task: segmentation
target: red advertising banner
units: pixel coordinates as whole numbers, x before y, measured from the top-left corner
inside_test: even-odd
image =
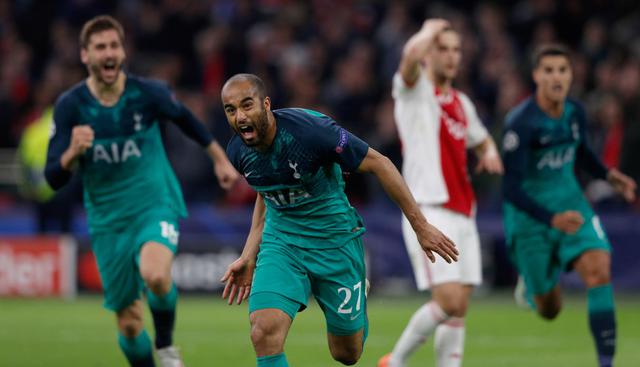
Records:
[[[74,297],[76,293],[76,242],[69,236],[26,236],[24,237],[0,237],[0,296],[41,297]]]

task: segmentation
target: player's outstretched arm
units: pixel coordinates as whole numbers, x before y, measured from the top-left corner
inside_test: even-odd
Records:
[[[266,208],[262,197],[258,195],[255,202],[251,228],[242,253],[239,258],[229,265],[225,273],[221,279],[221,282],[226,282],[222,295],[223,299],[228,299],[229,306],[233,303],[235,298],[237,305],[241,304],[243,300],[247,299],[250,293],[254,270],[256,265],[256,259],[262,237],[262,233],[264,226]]]
[[[391,161],[385,156],[369,147],[367,154],[359,166],[358,170],[362,172],[369,172],[374,174],[378,178],[389,197],[396,202],[409,221],[417,236],[419,243],[429,259],[435,263],[434,251],[447,262],[457,261],[458,252],[453,242],[436,228],[427,222],[401,175]]]
[[[614,190],[624,197],[627,202],[631,202],[635,201],[636,197],[637,184],[632,178],[624,174],[617,169],[613,168],[608,171],[607,177],[607,181],[613,186]]]
[[[424,23],[421,29],[408,40],[403,49],[402,56],[399,68],[399,71],[402,76],[404,81],[409,85],[413,85],[419,77],[420,64],[424,57],[436,38],[437,34],[449,26],[449,23],[443,19],[427,19]]]
[[[228,190],[233,186],[240,176],[229,160],[224,150],[216,141],[212,141],[207,147],[207,152],[214,164],[214,171],[220,185],[223,189]]]

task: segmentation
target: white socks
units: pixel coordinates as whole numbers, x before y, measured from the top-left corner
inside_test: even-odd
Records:
[[[413,354],[416,349],[426,341],[428,336],[435,332],[434,345],[438,367],[457,367],[461,366],[464,346],[464,340],[465,330],[463,318],[449,317],[436,302],[431,301],[418,309],[413,315],[396,344],[391,354],[389,361],[389,367],[404,367],[408,358]]]
[[[436,353],[437,363],[437,367],[460,367],[462,363],[462,358],[464,347],[465,327],[463,318],[452,317],[438,326],[435,333],[434,344],[434,348]]]
[[[401,336],[397,342],[392,352],[389,362],[389,367],[401,367],[405,366],[407,358],[422,344],[426,341],[427,337],[433,333],[437,326],[447,319],[448,317],[436,302],[431,301],[418,309],[414,314],[405,328]]]

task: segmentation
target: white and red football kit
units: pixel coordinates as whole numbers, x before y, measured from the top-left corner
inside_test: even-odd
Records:
[[[488,135],[477,114],[475,107],[465,94],[455,89],[450,89],[447,94],[442,94],[427,78],[423,71],[413,86],[407,85],[400,74],[396,73],[393,80],[394,113],[403,149],[403,176],[427,220],[451,239],[456,245],[460,253],[458,262],[450,264],[441,259],[432,264],[423,252],[407,219],[403,216],[403,233],[408,253],[411,259],[418,288],[423,290],[435,285],[451,282],[474,285],[479,285],[482,280],[479,238],[475,221],[475,199],[467,168],[467,148],[474,147],[483,142]]]

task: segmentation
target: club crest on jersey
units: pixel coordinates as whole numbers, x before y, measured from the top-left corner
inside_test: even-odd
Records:
[[[572,131],[572,135],[574,140],[579,140],[580,136],[579,129],[579,125],[574,121],[571,125]]]
[[[108,145],[96,144],[93,149],[93,162],[96,163],[100,161],[103,161],[109,164],[118,163],[123,163],[134,157],[140,158],[142,155],[139,148],[134,140],[127,140],[121,145],[114,142]]]
[[[142,117],[143,117],[141,113],[137,112],[135,112],[133,116],[134,122],[135,122],[134,126],[134,130],[136,131],[140,131],[142,128],[142,123],[141,125]]]
[[[289,167],[293,169],[294,171],[293,176],[295,179],[299,179],[301,178],[301,174],[297,171],[298,162],[294,163],[290,160],[289,161]]]

